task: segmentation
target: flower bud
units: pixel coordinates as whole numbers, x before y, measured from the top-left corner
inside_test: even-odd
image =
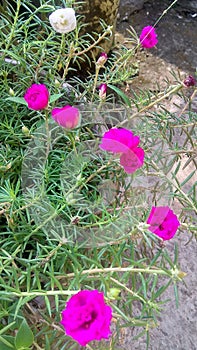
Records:
[[[137,229],[141,232],[143,232],[148,229],[150,225],[146,223],[142,222],[141,222],[137,225]]]
[[[6,166],[6,170],[7,170],[11,169],[12,165],[11,161],[10,164],[9,162]]]
[[[177,275],[180,280],[181,278],[181,280],[188,274],[182,271],[179,271]]]
[[[183,83],[186,87],[190,87],[195,85],[196,83],[196,81],[193,76],[189,75],[188,78],[187,76]]]
[[[119,295],[121,291],[121,290],[117,288],[110,288],[108,292],[107,291],[107,296],[108,298],[113,300],[118,299]]]
[[[58,79],[55,79],[54,83],[55,87],[60,87],[60,81],[59,83]]]
[[[11,88],[10,87],[9,92],[10,96],[15,96],[14,90]]]
[[[22,131],[25,135],[29,135],[30,133],[29,129],[24,125],[22,127]]]
[[[108,84],[104,83],[100,85],[99,88],[99,96],[101,99],[105,99],[106,97],[107,85]]]
[[[66,200],[68,207],[70,205],[74,205],[76,202],[77,201],[73,194],[74,193],[70,193],[67,197],[66,195]]]
[[[97,66],[102,67],[103,67],[106,62],[108,58],[107,54],[104,52],[103,51],[100,55],[100,56],[97,61],[96,64]]]

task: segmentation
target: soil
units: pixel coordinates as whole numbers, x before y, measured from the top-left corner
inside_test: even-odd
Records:
[[[139,73],[132,83],[132,88],[143,88],[153,90],[158,82],[160,87],[165,86],[165,77],[172,78],[171,72],[173,69],[176,74],[180,73],[183,78],[189,74],[194,75],[196,70],[197,60],[197,7],[188,6],[190,2],[180,0],[162,19],[156,27],[159,41],[157,47],[146,51],[142,50],[139,57]],[[176,308],[173,286],[169,288],[165,294],[165,299],[172,300],[165,305],[164,304],[162,313],[159,319],[159,327],[151,330],[150,346],[150,350],[197,350],[197,246],[194,238],[188,243],[190,238],[188,232],[182,232],[165,245],[172,253],[174,248],[174,243],[177,242],[179,249],[179,256],[180,270],[187,273],[183,283],[179,283],[179,307]],[[149,25],[153,25],[155,21],[172,2],[167,0],[153,1],[146,2],[141,10],[128,16],[120,12],[117,28],[119,39],[124,40],[124,36],[129,36],[126,30],[131,24],[135,29],[139,35],[143,26]],[[120,348],[130,350],[146,350],[146,342],[144,338],[133,340],[133,329],[126,329],[124,340]],[[177,108],[174,103],[184,107],[184,102],[180,99],[174,99],[168,107],[174,111]],[[193,112],[197,112],[197,98],[193,102]],[[196,180],[197,172],[191,180],[193,185]],[[180,177],[186,176],[180,169]],[[196,216],[194,216],[194,222],[196,222]]]
[[[178,69],[186,71],[191,74],[194,74],[197,66],[197,1],[196,4],[196,10],[194,6],[189,6],[190,1],[179,0],[159,22],[156,26],[156,30],[158,35],[158,43],[156,48],[149,50],[157,60],[158,57],[164,59],[166,63],[174,64]],[[133,13],[129,16],[125,16],[125,13],[121,13],[121,6],[119,12],[119,18],[117,28],[118,31],[127,36],[128,36],[127,29],[129,25],[133,26],[135,30],[139,35],[143,27],[149,25],[153,25],[157,20],[173,1],[171,0],[148,0],[144,5],[142,9]]]

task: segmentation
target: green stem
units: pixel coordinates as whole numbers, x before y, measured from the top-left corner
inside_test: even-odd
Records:
[[[144,107],[135,113],[130,116],[127,120],[123,120],[123,121],[117,124],[117,126],[122,126],[130,120],[134,119],[142,113],[148,110],[154,106],[155,104],[159,103],[170,96],[171,95],[178,92],[179,90],[183,88],[183,84],[178,84],[180,85],[176,85],[174,88],[167,92],[167,93],[156,100],[152,102],[147,106]]]
[[[112,160],[113,159],[109,160],[107,164],[103,165],[88,177],[84,183],[79,187],[78,192],[81,191],[81,190],[84,186],[85,185],[89,182],[98,174],[103,170],[107,168],[109,168],[107,167],[111,164]],[[70,191],[69,192],[70,194]]]
[[[9,292],[3,291],[3,294],[6,295],[20,297],[29,297],[46,296],[52,296],[61,295],[65,295],[69,296],[75,294],[79,292],[79,290],[56,290],[44,291],[36,290],[38,291],[26,292],[28,291],[22,292],[18,291],[18,292],[11,291]],[[1,296],[1,292],[0,294]]]
[[[6,56],[6,52],[11,44],[15,33],[16,33],[16,28],[18,21],[19,14],[21,3],[21,1],[19,0],[17,2],[17,6],[14,19],[14,22],[12,26],[10,34],[7,40],[7,43],[5,49],[5,54]]]
[[[145,299],[136,293],[134,292],[122,283],[115,279],[111,277],[110,276],[110,280],[119,286],[124,289],[128,292],[133,296],[144,303],[145,303]]]
[[[62,77],[62,82],[64,82],[67,75],[71,59],[74,57],[74,48],[73,43],[71,43],[70,48],[69,54],[66,60],[66,65],[65,65]]]
[[[176,181],[174,181],[169,178],[168,180],[172,186],[173,186],[181,193],[185,200],[191,207],[194,211],[195,212],[197,213],[197,209],[195,205],[185,192],[180,188],[181,187],[174,182]],[[159,175],[165,179],[166,179],[166,174],[162,172],[161,171],[158,167],[156,163],[153,160],[152,163],[153,167],[157,170]]]
[[[161,269],[155,268],[150,268],[148,267],[142,268],[124,267],[126,268],[120,267],[111,267],[109,268],[101,268],[82,270],[84,271],[79,272],[80,276],[83,275],[92,275],[101,273],[101,274],[117,272],[127,272],[138,273],[157,274],[167,276],[171,276],[171,275],[170,271],[166,271]],[[70,273],[66,275],[66,278],[71,278],[76,277],[76,273]],[[65,280],[65,275],[63,276],[57,276],[58,279],[64,278]]]
[[[71,132],[67,134],[68,138],[69,138],[72,145],[73,150],[75,154],[76,155],[77,155],[76,142],[75,134],[74,134]]]
[[[91,50],[96,46],[108,35],[112,33],[113,26],[109,26],[104,33],[100,36],[99,37],[95,42],[94,40],[94,43],[87,48],[79,52],[77,52],[75,53],[75,57],[78,56],[84,55],[86,53]]]
[[[98,78],[99,73],[101,66],[97,66],[96,64],[95,77],[92,91],[92,95],[91,102],[93,101],[94,97],[94,96],[96,89]]]
[[[50,143],[51,139],[50,135],[49,124],[48,112],[46,108],[45,113],[45,118],[46,134],[46,159],[47,161],[50,150]]]
[[[168,271],[165,271],[161,269],[155,268],[142,268],[124,267],[126,268],[118,267],[111,268],[113,267],[109,268],[100,268],[84,270],[80,272],[79,271],[80,276],[85,275],[87,274],[88,276],[103,273],[126,272],[137,273],[156,274],[165,276],[169,277],[178,277],[179,271],[172,270]],[[30,292],[24,291],[4,291],[1,293],[5,296],[6,295],[20,297],[18,298],[25,297],[48,296],[65,295],[69,296],[79,292],[79,290],[51,290],[47,291],[35,290]],[[55,277],[59,279],[64,278],[71,278],[76,277],[76,272],[74,273],[70,273],[65,276],[57,276]],[[176,272],[176,276],[175,275]]]
[[[178,0],[174,0],[169,6],[167,9],[165,9],[161,15],[156,21],[154,25],[154,27],[158,24],[163,17],[165,15],[166,15],[169,10],[176,4]]]
[[[54,65],[54,69],[56,70],[60,70],[58,68],[59,61],[62,56],[62,53],[64,53],[65,47],[65,35],[63,32],[61,39],[60,49],[55,63]]]

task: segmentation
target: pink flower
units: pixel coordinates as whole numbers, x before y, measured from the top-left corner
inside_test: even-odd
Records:
[[[45,109],[48,105],[49,99],[49,92],[47,88],[44,84],[34,84],[29,88],[28,88],[24,96],[24,98],[28,105],[28,108],[35,110],[41,110]]]
[[[109,131],[105,132],[104,136],[103,134],[102,142],[100,146],[101,149],[115,153],[120,153],[127,152],[129,149],[137,147],[141,139],[137,136],[133,136],[133,134],[130,130],[122,128],[122,129],[115,128],[111,128]]]
[[[136,149],[131,149],[127,152],[122,154],[120,157],[120,165],[122,165],[123,166],[126,173],[130,174],[134,172],[139,168],[142,167],[144,159],[144,151],[142,148],[138,147],[134,148]]]
[[[66,107],[58,108],[54,108],[52,111],[52,118],[61,126],[68,129],[72,129],[78,126],[78,125],[80,121],[80,113],[78,109],[69,105],[64,106]]]
[[[99,96],[101,99],[105,99],[106,97],[107,85],[108,84],[104,83],[100,85],[99,88]]]
[[[139,136],[134,136],[130,130],[124,129],[112,128],[103,135],[102,141],[99,147],[104,150],[109,151],[113,153],[120,153],[120,164],[123,166],[126,173],[132,173],[143,165],[144,157],[144,151],[141,147],[137,147],[140,142]]]
[[[102,67],[106,62],[108,58],[107,54],[104,52],[102,52],[99,57],[96,63],[98,66]]]
[[[175,234],[180,224],[177,217],[173,212],[168,206],[163,206],[165,207],[152,207],[150,214],[147,220],[147,224],[150,224],[149,230],[164,240],[168,240],[172,238]]]
[[[111,307],[105,304],[104,297],[103,293],[96,290],[88,291],[90,290],[83,290],[72,296],[67,303],[65,308],[62,312],[62,318],[61,323],[64,327],[67,335],[72,337],[75,340],[82,346],[84,346],[91,341],[96,340],[100,340],[103,338],[108,339],[111,333],[110,328],[110,324],[112,317],[112,311]]]
[[[158,42],[157,37],[157,35],[155,31],[155,28],[151,26],[147,26],[143,28],[140,37],[140,42],[143,48],[151,48],[155,46]]]
[[[183,83],[186,87],[188,87],[195,86],[196,82],[196,81],[193,76],[189,75],[188,78],[187,76]]]

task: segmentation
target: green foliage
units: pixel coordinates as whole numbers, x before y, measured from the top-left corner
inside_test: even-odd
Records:
[[[34,336],[31,330],[26,321],[27,320],[23,320],[21,324],[19,329],[15,338],[15,346],[17,350],[25,350],[29,349],[32,345],[34,340]]]
[[[139,327],[139,336],[146,335],[149,344],[149,330],[157,325],[157,318],[165,302],[165,291],[173,284],[176,302],[178,306],[178,286],[185,274],[179,270],[178,249],[174,243],[174,252],[149,231],[145,223],[152,205],[158,206],[164,199],[167,206],[177,204],[181,223],[180,236],[185,229],[189,239],[196,235],[194,216],[196,212],[196,183],[193,179],[196,171],[196,113],[191,110],[192,98],[185,91],[179,77],[175,79],[175,86],[166,85],[166,89],[159,93],[130,90],[128,95],[122,89],[122,83],[132,79],[138,70],[135,59],[137,35],[133,30],[131,50],[122,45],[118,51],[113,53],[103,68],[99,72],[82,68],[86,62],[94,63],[89,52],[91,47],[99,48],[102,40],[109,35],[110,29],[102,22],[103,33],[94,38],[89,34],[80,35],[81,19],[78,15],[78,28],[64,37],[56,33],[49,26],[48,16],[55,8],[55,2],[38,1],[40,5],[36,6],[30,1],[14,1],[15,8],[6,1],[2,10],[0,38],[2,44],[0,60],[1,64],[0,109],[1,113],[0,142],[0,344],[0,350],[57,349],[76,349],[76,344],[67,337],[59,324],[62,311],[68,298],[80,289],[97,289],[105,293],[106,300],[113,309],[116,330],[110,341],[110,349],[117,349],[119,331],[125,327]],[[140,137],[146,156],[144,167],[128,177],[115,158],[100,151],[98,145],[105,130],[112,126],[129,128]],[[78,106],[81,112],[81,126],[69,132],[62,129],[51,120],[50,109],[68,104]],[[44,111],[35,111],[28,109],[23,97],[26,90],[33,83],[44,83],[50,91],[49,107]],[[172,96],[180,96],[184,98],[187,114],[179,109],[179,114],[170,112],[164,102]],[[105,101],[100,99],[97,88],[103,81],[107,83],[110,91]],[[106,342],[94,345],[106,350]],[[189,169],[184,177],[180,177],[184,169]],[[76,1],[69,1],[69,6],[74,6]]]

